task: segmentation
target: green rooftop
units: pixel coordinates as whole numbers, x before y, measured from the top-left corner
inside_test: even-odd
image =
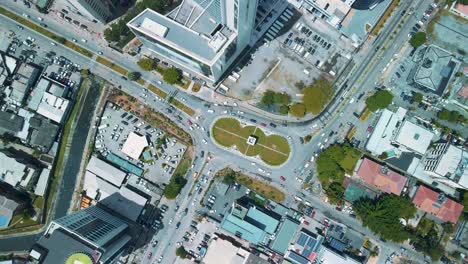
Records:
[[[272,249],[279,253],[280,253],[284,254],[288,248],[288,246],[298,229],[299,225],[299,223],[288,218],[285,218],[285,220],[281,226],[275,240],[273,242],[271,246]]]
[[[255,244],[259,244],[260,242],[264,242],[266,236],[266,232],[259,228],[245,221],[230,214],[228,214],[223,220],[221,224],[221,229],[222,229],[234,235],[239,235],[243,239]]]

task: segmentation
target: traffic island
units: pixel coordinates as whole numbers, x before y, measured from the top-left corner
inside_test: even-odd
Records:
[[[222,146],[239,152],[243,155],[251,157],[256,157],[268,165],[275,166],[281,165],[287,161],[290,155],[290,147],[288,141],[283,137],[276,134],[266,135],[262,129],[253,125],[242,125],[240,121],[234,118],[220,118],[212,125],[212,135],[216,143]]]

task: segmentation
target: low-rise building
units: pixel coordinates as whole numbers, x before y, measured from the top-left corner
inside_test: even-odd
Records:
[[[144,148],[148,147],[148,141],[146,137],[138,134],[134,132],[131,132],[128,136],[128,137],[123,146],[122,147],[121,151],[128,156],[134,159],[134,160],[138,160],[140,156],[144,149]]]
[[[32,146],[41,148],[44,152],[48,152],[52,146],[58,134],[59,126],[46,118],[37,114],[30,118],[29,125],[29,130],[28,143]]]
[[[42,77],[36,86],[31,93],[31,96],[28,102],[28,107],[34,111],[55,122],[59,124],[63,121],[68,111],[70,105],[70,101],[66,97],[68,91],[67,87],[46,77]]]
[[[29,167],[25,164],[21,163],[14,158],[6,155],[4,152],[0,152],[0,181],[4,182],[14,187],[21,186],[25,188],[28,186],[35,173],[35,169]]]
[[[0,111],[0,135],[4,135],[7,134],[14,136],[18,136],[18,135],[22,130],[24,126],[25,122],[24,118],[20,116],[10,112]]]
[[[400,195],[405,187],[407,182],[407,178],[383,165],[380,164],[367,158],[363,158],[362,160],[358,162],[357,167],[356,175],[366,183],[370,185],[378,188],[382,191],[386,193],[392,193],[396,195]]]
[[[456,15],[468,20],[468,5],[465,5],[461,3],[458,2],[460,1],[454,1],[451,6],[450,11],[451,12]]]
[[[463,211],[463,205],[460,204],[446,197],[443,193],[439,193],[422,185],[419,186],[413,199],[413,202],[417,208],[429,214],[434,216],[443,222],[450,222],[456,224],[460,216]]]
[[[453,54],[446,50],[434,45],[430,45],[425,48],[424,54],[410,71],[407,79],[408,83],[424,91],[433,93],[439,96],[443,95],[450,82],[460,66],[461,62],[457,60]]]
[[[10,77],[12,81],[6,91],[7,96],[10,102],[19,106],[23,104],[30,90],[35,84],[40,75],[42,70],[39,66],[31,64],[25,63],[20,63]]]
[[[0,195],[0,229],[8,227],[9,224],[13,215],[19,204],[12,200],[8,199],[5,197]]]
[[[243,264],[268,264],[269,262],[253,254],[251,254],[249,250],[242,247],[232,242],[227,240],[220,237],[217,237],[211,241],[209,245],[205,255],[201,263],[206,264],[218,264],[222,263]]]
[[[293,244],[289,248],[289,250],[284,257],[294,264],[308,264],[313,262],[316,258],[324,240],[324,237],[318,234],[313,233],[303,228],[298,234]]]
[[[320,18],[324,19],[331,25],[336,28],[339,28],[341,23],[350,10],[353,4],[357,0],[304,0],[304,7],[310,12]],[[363,2],[358,0],[357,2]]]
[[[271,235],[275,233],[280,221],[281,217],[275,213],[251,204],[247,199],[239,199],[234,203],[232,207],[222,220],[220,227],[223,230],[237,237],[245,240],[253,244],[267,244]]]

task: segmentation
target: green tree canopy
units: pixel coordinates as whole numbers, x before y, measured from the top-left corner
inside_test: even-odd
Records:
[[[279,108],[279,113],[284,115],[288,114],[289,110],[289,106],[285,105],[281,105]]]
[[[185,185],[187,182],[187,181],[183,176],[177,175],[173,175],[170,180],[168,184],[166,186],[164,190],[164,196],[168,199],[173,199],[177,197],[181,190]]]
[[[396,242],[401,242],[409,238],[410,234],[403,224],[401,223],[400,218],[407,219],[413,217],[416,212],[416,208],[409,199],[391,194],[386,194],[374,200],[367,198],[362,199],[354,203],[354,210],[357,216],[363,221],[363,225],[369,227],[372,231],[380,236],[384,239]]]
[[[188,253],[183,246],[181,246],[177,248],[176,251],[176,255],[181,258],[183,259],[187,258],[187,255]]]
[[[163,74],[163,80],[169,84],[175,84],[179,82],[180,82],[181,76],[180,72],[175,68],[171,68],[173,67],[166,69]]]
[[[306,112],[306,108],[304,104],[298,103],[294,103],[296,104],[291,105],[289,111],[292,116],[297,117],[304,117]]]
[[[291,96],[289,94],[282,92],[284,93],[275,93],[274,96],[274,101],[276,104],[289,105],[291,102]]]
[[[129,80],[134,81],[138,80],[140,78],[141,74],[138,72],[129,72],[127,77],[128,77]]]
[[[371,96],[366,99],[366,104],[369,110],[373,112],[377,111],[379,109],[383,109],[387,107],[392,102],[393,98],[393,96],[389,91],[385,90],[379,90]]]
[[[155,61],[149,58],[141,58],[137,63],[139,67],[143,70],[147,71],[151,71],[155,69],[156,68],[156,64]]]
[[[330,100],[333,95],[334,91],[330,82],[324,79],[320,79],[316,81],[312,85],[308,86],[303,89],[303,94],[302,101],[306,108],[306,111],[315,114],[319,114],[322,110]]]
[[[268,90],[264,92],[263,95],[261,99],[261,103],[267,107],[273,105],[275,101],[275,92],[270,90]]]
[[[337,182],[332,182],[326,190],[325,190],[330,203],[333,204],[340,204],[343,200],[345,190],[341,183]]]
[[[418,92],[414,93],[413,94],[413,100],[418,103],[422,102],[423,98],[423,94],[422,94]]]
[[[426,42],[426,33],[424,32],[417,32],[417,33],[413,35],[409,41],[412,46],[416,48],[422,45]]]
[[[451,111],[445,108],[442,109],[442,110],[437,113],[437,117],[443,120],[445,120],[451,122],[457,122],[464,123],[466,122],[466,118],[460,113],[458,111],[454,110]]]

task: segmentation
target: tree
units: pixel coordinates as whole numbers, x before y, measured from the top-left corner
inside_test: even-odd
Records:
[[[454,110],[451,111],[445,108],[442,109],[442,110],[437,113],[437,117],[441,119],[441,120],[445,120],[451,122],[457,122],[464,123],[466,122],[466,118],[460,113],[458,111]]]
[[[176,256],[177,256],[183,259],[187,258],[187,255],[188,253],[183,246],[181,246],[177,248],[176,251]]]
[[[330,100],[334,92],[334,91],[330,82],[324,79],[319,79],[312,85],[308,86],[303,89],[303,93],[302,102],[306,107],[306,111],[311,113],[316,114],[320,113],[325,106]]]
[[[341,183],[337,182],[332,182],[326,190],[325,190],[330,203],[333,204],[340,204],[343,200],[345,190]]]
[[[54,36],[53,34],[52,39],[61,44],[65,44],[67,40],[63,37],[55,35]]]
[[[180,72],[175,68],[169,68],[164,71],[163,76],[164,81],[168,83],[169,84],[175,84],[179,82],[180,82],[181,76]]]
[[[422,45],[426,42],[426,33],[424,32],[417,32],[417,33],[413,35],[409,41],[410,44],[415,48],[416,48]]]
[[[275,92],[271,91],[272,90],[268,90],[264,92],[262,97],[261,99],[261,103],[266,106],[268,107],[274,104],[274,102]]]
[[[304,117],[306,112],[306,108],[304,104],[298,103],[292,104],[289,110],[292,116],[297,117]]]
[[[141,58],[137,63],[139,67],[143,70],[147,71],[151,71],[155,69],[156,68],[156,64],[155,61],[149,58]]]
[[[236,176],[234,171],[231,171],[229,172],[225,175],[223,179],[223,183],[224,183],[228,185],[229,185],[233,184],[236,180]]]
[[[168,199],[173,199],[177,197],[181,190],[185,185],[187,181],[183,176],[176,174],[171,177],[171,178],[169,182],[166,186],[164,190],[164,196]]]
[[[391,194],[385,194],[378,198],[373,200],[369,198],[362,199],[354,203],[354,210],[357,216],[363,221],[363,225],[368,227],[382,238],[396,242],[401,242],[409,238],[410,234],[401,223],[400,218],[409,219],[416,213],[416,209],[413,204],[409,199]]]
[[[289,106],[285,105],[281,105],[279,108],[279,113],[284,115],[288,114],[289,110]]]
[[[86,76],[88,76],[90,73],[89,69],[83,69],[80,71],[81,75]]]
[[[291,96],[289,94],[285,93],[275,93],[274,96],[274,103],[279,104],[285,105],[289,105],[291,102]]]
[[[129,80],[134,81],[138,80],[140,78],[141,74],[138,72],[129,72],[127,77],[128,77]]]
[[[421,93],[417,92],[413,93],[413,100],[417,103],[418,103],[422,102],[423,98],[423,95]]]
[[[371,96],[366,99],[366,104],[369,110],[373,112],[377,111],[379,109],[383,109],[387,107],[392,102],[393,98],[393,96],[389,91],[385,90],[379,90]]]

